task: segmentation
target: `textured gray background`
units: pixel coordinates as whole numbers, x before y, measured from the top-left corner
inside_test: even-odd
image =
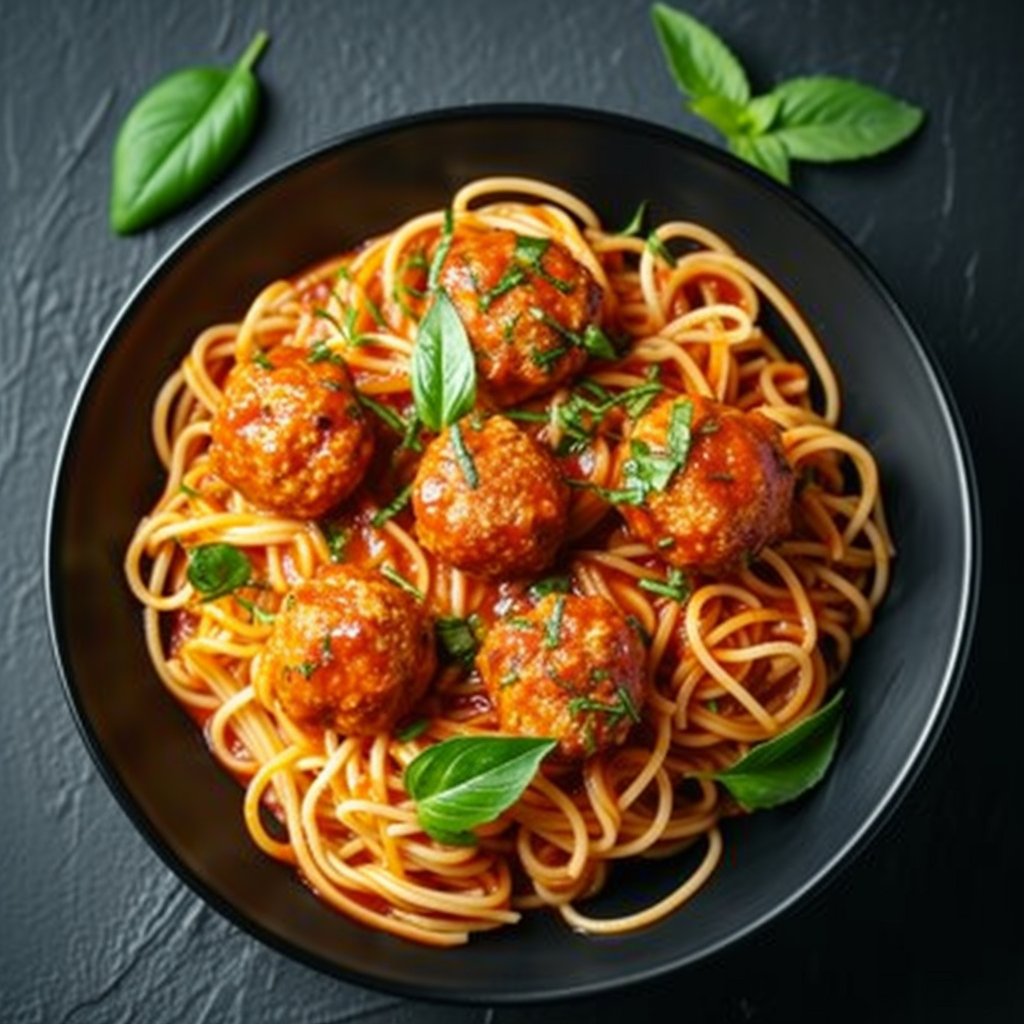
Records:
[[[885,832],[835,886],[746,945],[711,964],[625,994],[553,1008],[450,1008],[396,999],[323,977],[268,950],[205,907],[146,846],[100,781],[68,712],[49,650],[42,586],[43,525],[50,475],[65,414],[92,352],[120,305],[159,255],[213,205],[279,161],[347,130],[390,117],[443,106],[506,100],[558,102],[624,112],[712,138],[682,107],[656,46],[645,0],[553,3],[540,0],[341,0],[190,3],[161,0],[2,0],[0,23],[0,547],[4,593],[0,608],[0,1019],[13,1022],[206,1021],[558,1022],[622,1020],[660,999],[685,1021],[960,1021],[1024,1019],[1017,830],[1021,680],[1009,657],[1021,550],[1013,515],[1023,429],[1020,236],[1024,217],[1024,132],[1020,115],[1024,6],[1009,0],[693,0],[687,6],[729,38],[760,87],[801,72],[850,75],[893,90],[928,109],[927,129],[911,146],[871,164],[803,170],[795,188],[864,249],[920,328],[949,379],[971,437],[983,498],[985,588],[971,661],[952,720],[921,781]],[[259,67],[266,103],[261,132],[242,162],[201,202],[155,229],[126,240],[112,237],[106,222],[110,153],[117,126],[134,98],[157,78],[186,64],[232,61],[261,26],[273,39]]]

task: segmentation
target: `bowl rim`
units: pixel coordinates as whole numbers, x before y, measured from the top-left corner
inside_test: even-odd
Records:
[[[330,136],[276,160],[271,167],[243,181],[191,223],[186,222],[177,237],[163,247],[121,303],[87,361],[71,403],[64,412],[64,424],[51,471],[43,535],[43,582],[50,647],[64,697],[93,764],[134,828],[180,881],[237,927],[288,958],[343,981],[400,996],[451,1005],[525,1005],[573,999],[636,986],[709,959],[738,944],[830,884],[863,852],[899,807],[925,768],[949,720],[967,665],[977,617],[981,575],[981,524],[978,485],[967,432],[948,381],[926,340],[869,259],[844,232],[801,196],[727,151],[679,129],[625,113],[558,103],[499,102],[448,106],[388,118]],[[964,554],[955,630],[948,659],[925,725],[873,812],[805,883],[728,937],[697,952],[614,979],[517,991],[462,992],[442,985],[430,988],[365,974],[292,945],[207,884],[179,856],[138,805],[98,737],[82,703],[57,610],[58,560],[57,529],[65,499],[65,476],[80,421],[97,378],[136,309],[190,248],[234,213],[236,207],[309,164],[384,136],[462,121],[513,120],[528,118],[587,123],[642,135],[694,153],[754,182],[773,201],[785,204],[842,253],[897,322],[904,340],[914,351],[945,423],[946,437],[954,456]]]

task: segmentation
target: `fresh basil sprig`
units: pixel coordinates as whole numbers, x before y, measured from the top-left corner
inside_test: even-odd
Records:
[[[829,767],[837,745],[842,722],[841,709],[843,691],[838,691],[834,697],[811,716],[772,739],[753,747],[744,757],[728,768],[705,776],[723,784],[737,801],[748,810],[767,809],[795,799],[820,781]]]
[[[419,823],[427,833],[437,841],[452,845],[473,845],[477,840],[472,828],[492,821],[517,801],[531,781],[543,759],[556,745],[556,740],[529,737],[480,736],[457,736],[425,749],[406,768],[404,780],[407,791],[416,802]]]
[[[753,96],[745,69],[723,40],[691,15],[658,2],[651,9],[655,29],[670,70],[691,111],[715,126],[725,137],[732,152],[784,183],[789,183],[791,160],[826,162],[866,158],[888,150],[911,136],[924,120],[921,109],[851,79],[828,76],[799,77],[783,82],[767,93]]]
[[[110,216],[111,227],[120,235],[138,231],[191,201],[234,161],[255,128],[260,87],[252,69],[268,42],[268,35],[260,31],[233,68],[193,67],[176,72],[159,81],[134,104],[120,129],[114,148]]]
[[[244,551],[226,543],[209,543],[194,547],[189,551],[186,577],[188,581],[204,600],[212,600],[231,593],[249,582],[253,572],[250,560]]]

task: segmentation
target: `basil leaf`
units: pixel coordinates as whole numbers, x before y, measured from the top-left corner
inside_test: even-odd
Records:
[[[695,100],[710,96],[723,97],[740,105],[746,104],[751,95],[745,70],[726,44],[713,32],[691,16],[657,2],[652,8],[652,17],[658,38],[675,80],[683,93]]]
[[[690,110],[714,126],[728,139],[747,130],[750,120],[746,112],[746,106],[722,96],[709,95],[698,98],[688,104]]]
[[[848,79],[824,77],[790,79],[772,91],[779,104],[773,136],[784,145],[789,156],[796,159],[823,162],[858,159],[875,155],[891,148],[909,137],[922,124],[923,114],[919,109],[873,88]]]
[[[791,179],[789,155],[784,144],[773,134],[759,136],[753,135],[740,135],[729,138],[729,149],[737,156],[784,184],[789,184]]]
[[[896,146],[916,131],[925,117],[922,111],[879,90],[848,79],[825,76],[800,77],[782,83],[769,92],[752,98],[746,73],[736,57],[719,37],[691,16],[660,3],[651,8],[655,28],[670,69],[682,93],[688,98],[688,109],[714,126],[726,138],[731,152],[785,184],[790,182],[790,160],[829,162],[870,157]]]
[[[194,199],[233,162],[255,127],[260,85],[251,70],[269,40],[266,32],[258,32],[234,68],[195,67],[176,72],[158,82],[136,102],[126,117],[115,142],[110,205],[110,225],[119,235],[134,232],[165,216]]]
[[[609,359],[617,359],[618,353],[612,341],[602,329],[595,324],[588,324],[580,339],[583,347],[590,355],[596,358]]]
[[[693,403],[687,398],[681,398],[673,403],[666,439],[666,450],[652,447],[646,440],[634,438],[630,440],[630,455],[622,464],[623,493],[609,499],[617,503],[642,504],[651,491],[664,491],[676,473],[684,468],[689,456]]]
[[[472,664],[480,647],[484,626],[479,616],[475,613],[465,618],[454,616],[443,616],[435,619],[435,630],[438,641],[447,660],[467,665]]]
[[[774,738],[756,746],[731,767],[705,776],[722,783],[746,810],[766,809],[793,800],[821,780],[829,767],[837,745],[841,724],[841,703],[844,691],[838,691],[834,698],[813,715]]]
[[[194,547],[189,553],[186,575],[187,580],[205,600],[212,600],[230,593],[249,582],[252,576],[252,565],[247,555],[239,549],[225,543],[211,543]]]
[[[474,408],[476,393],[476,370],[473,354],[466,331],[456,309],[445,291],[439,288],[419,327],[413,350],[410,369],[412,391],[419,419],[428,428],[437,431],[459,419]]]
[[[534,776],[542,760],[556,745],[556,740],[529,737],[479,736],[459,736],[448,739],[421,752],[406,768],[404,780],[407,791],[416,802],[419,822],[427,834],[442,842],[462,845],[473,844],[476,840],[470,829],[493,820],[517,801]]]

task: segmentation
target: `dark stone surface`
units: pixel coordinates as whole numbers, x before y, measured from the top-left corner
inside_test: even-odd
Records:
[[[927,128],[909,146],[872,163],[797,170],[796,189],[862,247],[918,325],[952,386],[971,441],[982,496],[984,587],[973,651],[953,716],[921,780],[879,838],[832,887],[712,964],[618,995],[550,1008],[451,1008],[397,999],[335,981],[285,959],[227,923],[173,876],[137,835],[94,770],[68,711],[49,649],[42,582],[45,503],[66,410],[105,327],[159,254],[219,201],[273,165],[337,134],[390,117],[445,106],[500,101],[556,102],[628,113],[712,139],[708,129],[685,112],[657,48],[645,0],[552,3],[541,0],[318,0],[253,4],[142,0],[5,0],[0,16],[0,551],[6,593],[0,609],[0,766],[4,787],[0,861],[0,1017],[13,1022],[330,1021],[617,1021],[635,1016],[638,1000],[689,1021],[959,1021],[1020,1019],[1024,1013],[1024,943],[1021,939],[1017,761],[1024,697],[1011,654],[1021,557],[1015,515],[1017,446],[1024,434],[1020,237],[1024,214],[1024,124],[1020,117],[1024,7],[1010,0],[868,0],[847,4],[808,0],[695,0],[688,8],[722,32],[746,63],[758,89],[804,72],[848,75],[889,89],[928,110]],[[259,68],[266,101],[261,130],[242,161],[198,203],[153,230],[116,239],[106,226],[110,155],[119,122],[136,96],[163,73],[191,63],[231,63],[260,27],[273,38]]]

